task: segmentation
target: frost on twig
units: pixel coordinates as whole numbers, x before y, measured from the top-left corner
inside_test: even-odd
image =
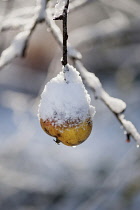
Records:
[[[118,115],[118,118],[120,122],[123,126],[123,127],[126,131],[128,133],[126,133],[128,136],[129,139],[129,136],[132,136],[134,140],[136,140],[139,145],[140,143],[140,135],[133,124],[131,124],[133,123],[125,119],[123,114],[119,114],[121,115]]]
[[[81,61],[76,58],[77,57],[73,58],[69,52],[68,55],[73,61],[74,61],[76,69],[79,71],[82,77],[88,86],[94,91],[95,95],[95,97],[99,99],[104,102],[104,103],[116,117],[123,127],[126,132],[126,136],[133,137],[134,140],[137,141],[138,145],[140,142],[140,135],[133,124],[129,121],[126,120],[122,114],[125,110],[126,108],[126,104],[122,100],[109,96],[109,94],[104,90],[100,81],[95,75],[94,73],[91,73],[87,71],[81,62]],[[50,29],[50,30],[58,43],[62,48],[62,36],[61,32],[59,28],[52,19],[51,14],[49,11],[49,9],[47,9],[46,22]],[[71,49],[75,49],[73,48],[71,47]]]
[[[12,60],[17,57],[21,57],[20,56],[24,57],[26,52],[27,47],[29,42],[29,40],[33,32],[36,27],[36,25],[44,20],[45,18],[46,0],[37,0],[36,13],[34,16],[27,25],[26,24],[22,32],[19,33],[15,38],[12,43],[7,49],[2,52],[0,59],[0,68],[1,68],[7,64]]]
[[[69,2],[68,0],[57,0],[57,3],[55,7],[54,18],[55,20],[60,19],[62,19],[65,8],[69,6],[66,6],[70,3]]]

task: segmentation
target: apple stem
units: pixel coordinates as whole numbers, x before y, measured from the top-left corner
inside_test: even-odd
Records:
[[[67,42],[68,38],[67,25],[67,17],[69,2],[69,0],[67,2],[67,3],[64,8],[63,15],[63,20],[62,18],[63,22],[63,57],[62,64],[63,66],[67,65]]]
[[[63,30],[63,55],[62,62],[61,60],[63,66],[65,67],[67,64],[67,42],[68,38],[67,25],[67,17],[69,4],[69,0],[67,0],[63,10],[63,12],[59,17],[55,17],[54,20],[62,20]]]

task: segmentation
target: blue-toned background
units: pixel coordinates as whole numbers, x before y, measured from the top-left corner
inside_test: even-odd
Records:
[[[93,121],[93,130],[89,138],[82,144],[74,148],[55,144],[52,137],[45,134],[41,128],[37,116],[37,111],[40,98],[40,94],[46,82],[56,75],[61,69],[60,59],[62,55],[58,46],[51,34],[47,32],[45,24],[38,26],[32,37],[27,53],[27,57],[23,60],[18,58],[0,71],[0,209],[5,210],[111,210],[139,210],[140,206],[140,149],[136,147],[136,143],[132,140],[130,143],[126,143],[124,132],[114,116],[102,102],[94,99],[93,92],[88,89],[92,99],[92,103],[96,108],[96,114]],[[139,17],[136,17],[121,10],[108,8],[100,2],[91,2],[88,5],[69,15],[69,35],[70,42],[80,50],[83,56],[82,61],[89,71],[93,71],[100,79],[106,91],[112,96],[120,98],[127,103],[126,118],[132,121],[140,132],[140,43],[138,38],[140,34],[140,28],[135,29],[125,37],[118,35],[114,38],[110,37],[106,40],[101,38],[95,42],[93,40],[89,40],[88,44],[75,41],[82,39],[82,34],[78,32],[79,28],[83,30],[90,29],[96,24],[101,21],[116,13],[119,21],[123,21],[120,17],[119,12],[125,17],[130,25],[132,21],[139,20]],[[14,9],[35,5],[35,1],[12,1],[0,1],[0,10],[1,16],[8,14]],[[9,31],[0,33],[0,51],[2,52],[10,43],[18,31]],[[128,2],[128,7],[132,7]],[[140,7],[139,1],[136,2]]]

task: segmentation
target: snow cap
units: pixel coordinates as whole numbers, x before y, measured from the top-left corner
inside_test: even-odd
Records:
[[[46,120],[55,121],[55,124],[61,125],[65,122],[70,121],[75,122],[73,121],[77,121],[81,122],[87,119],[87,118],[91,118],[92,119],[95,113],[95,108],[90,104],[91,100],[90,96],[84,86],[81,78],[78,71],[72,66],[68,64],[67,64],[58,75],[47,83],[41,96],[41,101],[39,107],[39,118],[43,119],[44,121]]]
[[[57,4],[55,5],[55,9],[54,18],[58,17],[62,15],[63,15],[63,11],[65,6],[67,2],[67,0],[57,0]]]

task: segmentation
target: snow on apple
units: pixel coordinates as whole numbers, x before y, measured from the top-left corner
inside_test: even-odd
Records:
[[[91,116],[93,117],[95,112],[95,108],[94,107],[90,105],[91,100],[89,95],[82,82],[82,80],[75,68],[69,65],[68,65],[64,68],[65,73],[62,71],[54,78],[49,82],[47,83],[41,96],[42,97],[41,102],[39,106],[39,115],[43,120],[50,119],[50,120],[55,118],[56,119],[58,124],[61,124],[68,119],[80,119],[81,121],[86,120],[87,116]]]
[[[50,135],[54,136],[66,145],[73,146],[83,142],[89,135],[91,131],[92,127],[92,120],[95,113],[95,108],[90,104],[91,102],[90,96],[84,86],[81,78],[78,71],[74,67],[67,64],[59,74],[49,82],[47,83],[41,96],[41,101],[39,107],[39,117],[41,121],[42,128]],[[52,126],[57,129],[52,131]],[[80,133],[81,137],[78,137],[78,132]],[[62,136],[59,138],[60,134]],[[63,141],[67,140],[67,142]],[[62,135],[63,132],[63,137]]]

